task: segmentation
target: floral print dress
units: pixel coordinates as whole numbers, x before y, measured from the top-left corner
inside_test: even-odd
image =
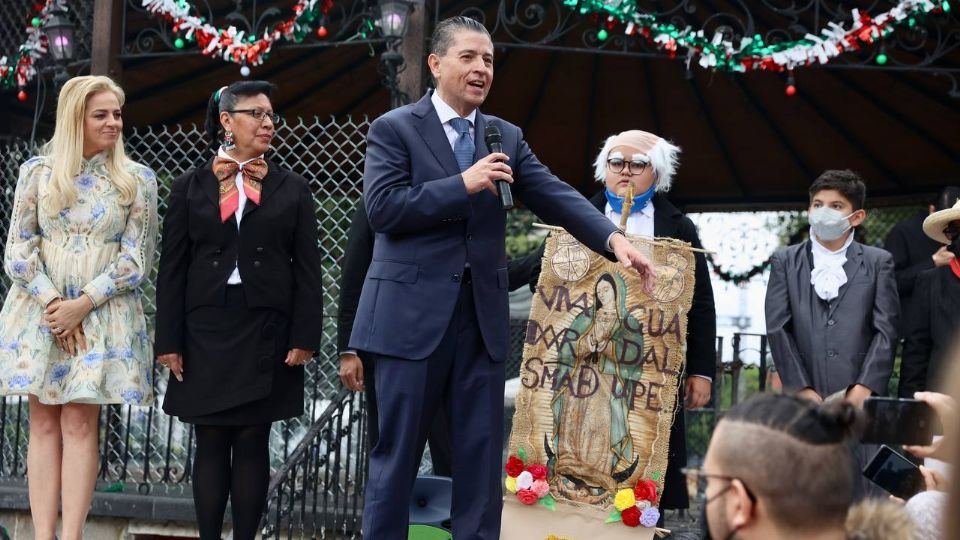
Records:
[[[151,269],[157,234],[157,181],[153,170],[133,162],[127,167],[137,183],[137,194],[132,204],[124,207],[106,169],[106,152],[82,161],[81,172],[74,180],[78,196],[76,202],[52,217],[45,208],[52,173],[49,157],[34,157],[21,166],[4,254],[4,268],[12,283],[0,313],[0,395],[35,395],[43,404],[85,403],[96,404],[118,403],[152,405],[152,345],[141,300],[140,285]],[[59,350],[43,315],[44,307],[55,298],[74,299],[85,293],[97,306],[82,322],[88,349],[73,356]]]

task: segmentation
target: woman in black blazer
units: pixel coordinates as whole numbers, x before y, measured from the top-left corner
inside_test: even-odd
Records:
[[[213,158],[202,167],[188,171],[174,181],[163,226],[163,240],[157,284],[156,349],[159,361],[172,372],[163,402],[164,411],[196,426],[197,451],[193,471],[193,491],[201,539],[220,539],[227,498],[231,498],[235,539],[254,539],[267,494],[269,475],[269,435],[272,422],[303,414],[304,365],[319,347],[322,310],[321,277],[317,223],[312,194],[305,179],[265,159],[278,121],[269,97],[274,85],[260,81],[239,81],[217,91],[210,100],[206,127]]]

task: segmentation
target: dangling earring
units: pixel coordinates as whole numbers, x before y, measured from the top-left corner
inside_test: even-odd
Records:
[[[232,131],[227,130],[224,134],[223,139],[223,146],[224,150],[230,150],[235,148],[235,144]]]

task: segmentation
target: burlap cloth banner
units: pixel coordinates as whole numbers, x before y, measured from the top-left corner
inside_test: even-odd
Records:
[[[597,515],[595,522],[566,531],[563,536],[575,540],[594,540],[598,535],[633,531],[633,538],[645,538],[648,531],[625,528],[626,518],[620,523],[605,523],[605,517],[618,514],[614,499],[619,490],[633,489],[639,481],[652,481],[660,494],[667,463],[669,436],[679,396],[678,388],[685,357],[687,318],[694,290],[694,255],[685,242],[660,239],[654,242],[631,236],[631,242],[648,255],[657,267],[657,284],[650,296],[644,292],[637,274],[590,251],[564,231],[553,231],[547,239],[540,278],[533,299],[519,375],[521,381],[509,444],[510,455],[522,457],[525,464],[546,464],[550,496],[556,501],[553,519],[544,520],[546,508],[516,506],[516,482],[508,478],[502,538],[543,538],[559,534],[550,527],[576,508],[579,523],[588,523],[582,515]]]

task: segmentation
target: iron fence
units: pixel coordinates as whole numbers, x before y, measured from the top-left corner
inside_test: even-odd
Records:
[[[361,395],[344,389],[335,396],[333,403],[309,430],[289,458],[271,478],[267,509],[263,517],[261,534],[265,538],[320,538],[358,535],[363,504],[363,492],[367,471],[365,399]]]

